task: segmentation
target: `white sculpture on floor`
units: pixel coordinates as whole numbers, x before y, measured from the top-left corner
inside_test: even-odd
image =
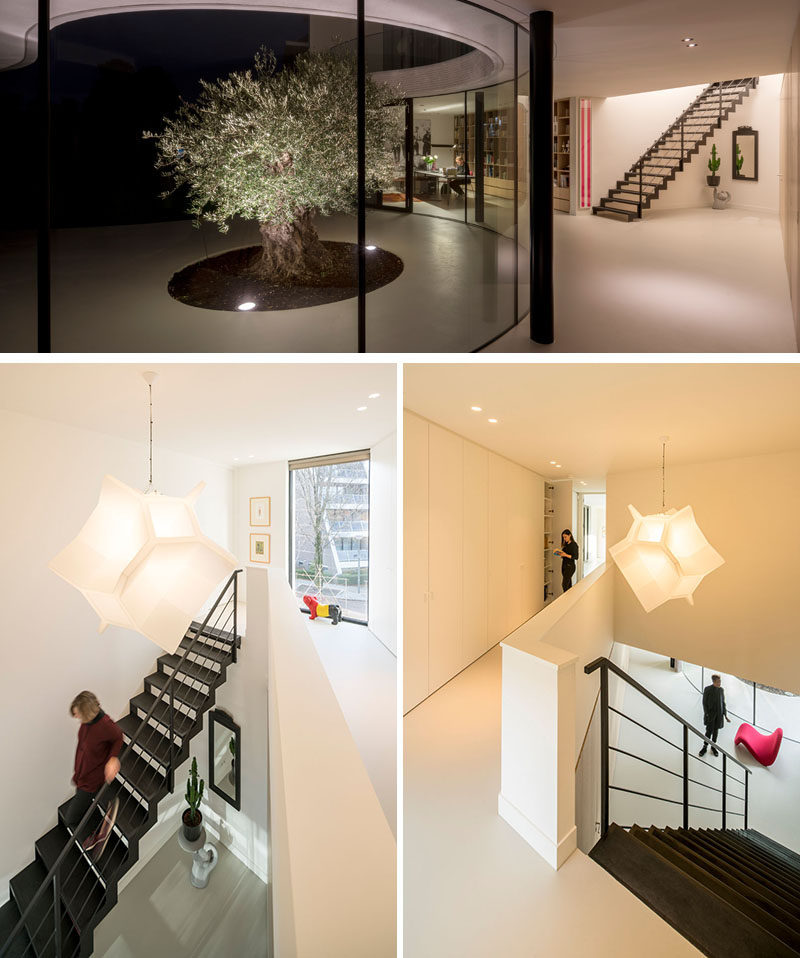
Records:
[[[208,843],[202,848],[197,850],[193,855],[193,860],[191,874],[191,882],[194,887],[203,888],[207,886],[210,874],[218,862],[218,852],[214,845]]]
[[[726,209],[731,199],[731,195],[729,191],[719,189],[715,187],[714,190],[712,208],[717,210]]]

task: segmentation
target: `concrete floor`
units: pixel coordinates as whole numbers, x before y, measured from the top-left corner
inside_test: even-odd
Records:
[[[174,836],[155,855],[121,894],[118,903],[96,929],[94,955],[98,958],[219,958],[226,955],[259,958],[267,955],[267,886],[222,845],[216,844],[220,859],[205,889],[198,889],[190,885],[191,855],[181,850]]]
[[[343,622],[333,628],[328,620],[318,619],[307,624],[325,670],[361,756],[393,834],[397,836],[397,662],[395,656],[364,626]]]
[[[633,958],[644,953],[650,958],[677,958],[701,954],[583,853],[576,851],[556,873],[497,814],[500,768],[500,650],[496,647],[405,717],[404,892],[405,958],[486,958],[489,954],[511,958]]]
[[[52,338],[55,352],[351,352],[357,349],[357,299],[303,309],[244,313],[200,309],[181,304],[167,294],[167,283],[174,272],[209,255],[260,242],[255,224],[236,222],[226,236],[207,226],[199,231],[186,222],[54,231],[53,239]],[[367,240],[401,256],[405,270],[394,282],[367,295],[367,349],[371,352],[438,351],[473,351],[514,324],[514,241],[489,230],[431,216],[403,215],[384,211],[367,214]],[[35,348],[35,264],[32,234],[13,244],[9,238],[0,243],[0,294],[4,304],[0,320],[0,350],[18,352]],[[319,234],[325,239],[355,242],[356,218],[337,216],[318,219]]]
[[[527,320],[486,349],[497,352],[796,352],[798,347],[793,324],[780,226],[777,215],[734,209],[716,211],[709,209],[649,211],[641,221],[626,223],[609,217],[556,215],[554,219],[555,241],[555,344],[543,347],[530,341]]]
[[[749,826],[800,853],[800,824],[796,813],[800,796],[800,745],[784,740],[777,761],[769,768],[764,768],[742,747],[734,746],[734,738],[741,721],[734,716],[719,733],[719,744],[751,770],[749,786]],[[664,656],[631,648],[628,670],[633,677],[695,727],[702,728],[702,698],[682,674],[671,671]],[[625,756],[617,756],[612,779],[612,784],[682,801],[682,779]],[[682,823],[682,807],[613,791],[610,806],[612,820],[623,825],[633,824],[679,827]],[[682,774],[682,753],[629,722],[621,720],[620,747]],[[705,785],[721,788],[721,756],[715,759],[709,751],[702,761],[697,757],[690,758],[690,775],[697,782],[690,784],[690,803],[721,809],[721,795]],[[678,724],[629,686],[625,693],[623,712],[677,744],[682,741]],[[721,814],[690,808],[690,827],[721,828]],[[743,812],[743,802],[730,798],[728,811]],[[695,757],[702,743],[690,734],[690,753]],[[743,827],[742,815],[730,817],[729,827]],[[730,791],[743,796],[743,786],[731,783]],[[743,769],[733,766],[733,775],[741,781],[744,777]]]

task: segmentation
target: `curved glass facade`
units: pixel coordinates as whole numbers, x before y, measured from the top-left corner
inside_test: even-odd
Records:
[[[463,0],[444,0],[435,7],[410,0],[397,9],[366,0],[363,21],[347,0],[336,4],[336,16],[219,10],[132,10],[70,20],[51,30],[52,68],[49,103],[34,100],[39,62],[0,74],[0,94],[7,103],[17,87],[31,90],[30,103],[14,108],[12,121],[43,131],[50,108],[51,158],[50,268],[35,272],[36,238],[23,228],[6,235],[1,252],[0,277],[11,294],[1,348],[33,348],[36,332],[36,287],[50,291],[53,351],[476,351],[510,328],[529,312],[528,191],[528,33],[513,21]],[[339,192],[351,200],[313,218],[321,242],[346,247],[362,262],[355,279],[341,281],[343,292],[321,303],[305,293],[265,306],[254,284],[242,278],[228,300],[216,301],[216,289],[200,289],[184,300],[174,293],[189,267],[249,248],[255,251],[265,236],[252,212],[232,217],[227,233],[207,220],[194,229],[186,186],[170,191],[155,163],[155,144],[142,137],[200,94],[200,85],[249,68],[261,47],[275,51],[277,71],[290,69],[300,53],[325,54],[352,66],[353,78],[334,92],[340,125],[331,135],[330,152],[298,149],[291,162],[313,164],[327,178],[341,176]],[[363,171],[358,169],[359,146],[372,151],[376,125],[386,131],[378,180],[372,153]],[[327,104],[322,100],[308,106],[308,123],[318,142],[326,140]],[[393,279],[372,264],[385,256],[403,268]],[[383,115],[368,107],[375,89],[381,89]],[[29,207],[19,226],[34,226],[36,209]],[[276,158],[258,155],[255,160],[274,170]],[[14,284],[24,259],[27,282]],[[26,173],[36,186],[41,175],[33,166]],[[176,53],[175,36],[192,39]],[[364,77],[365,99],[360,105],[358,77]],[[342,136],[341,113],[345,112],[350,132]],[[26,167],[22,151],[13,162]],[[386,21],[400,13],[403,23]]]

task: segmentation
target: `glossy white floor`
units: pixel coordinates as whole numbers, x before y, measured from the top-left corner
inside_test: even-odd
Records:
[[[392,831],[397,834],[397,795],[396,696],[397,662],[395,656],[364,626],[343,622],[334,627],[328,620],[319,619],[307,622],[314,643]]]
[[[268,312],[229,312],[189,307],[169,297],[166,286],[173,273],[207,256],[260,242],[255,224],[236,222],[226,236],[207,226],[200,231],[183,222],[54,231],[52,268],[52,339],[55,352],[354,352],[357,348],[357,299],[308,308]],[[437,217],[383,212],[368,213],[367,240],[402,257],[405,270],[391,283],[367,295],[367,348],[369,352],[435,351],[471,352],[508,329],[514,322],[514,241],[487,229]],[[35,259],[32,235],[25,242],[0,244],[0,350],[23,351],[35,349]],[[337,216],[318,220],[319,233],[324,239],[355,242],[356,222],[353,217]]]
[[[642,220],[627,223],[610,217],[555,215],[555,266],[556,342],[549,348],[531,343],[527,319],[488,348],[493,352],[702,352],[796,352],[798,347],[792,317],[780,225],[776,215],[733,209],[718,212],[709,208],[647,212]]]
[[[415,709],[405,719],[405,793],[404,816],[405,852],[405,958],[484,958],[492,954],[508,958],[576,958],[633,958],[645,952],[649,958],[674,958],[701,954],[583,853],[576,851],[556,873],[497,814],[500,736],[500,649],[495,648]]]
[[[763,768],[742,746],[734,747],[734,737],[741,720],[732,715],[732,721],[719,732],[719,744],[751,770],[749,786],[749,826],[800,853],[800,824],[796,813],[800,797],[800,745],[784,740],[777,761],[769,768]],[[631,648],[629,670],[632,676],[677,713],[702,730],[702,699],[684,675],[671,671],[666,657]],[[681,801],[682,779],[626,756],[617,756],[612,782],[617,785]],[[682,824],[682,806],[615,792],[611,800],[611,818],[620,824],[669,825],[676,827]],[[690,803],[721,809],[721,793],[713,790],[721,788],[721,756],[714,758],[709,751],[702,761],[697,756],[701,741],[690,735],[690,777],[696,780],[690,787]],[[677,772],[682,771],[682,753],[629,722],[621,720],[620,747]],[[681,732],[677,723],[629,686],[626,690],[622,712],[676,744],[681,742]],[[721,824],[720,813],[694,808],[690,810],[690,827],[718,828]],[[728,799],[728,811],[743,812],[743,801]],[[729,827],[743,827],[743,817],[734,815],[729,820]],[[740,781],[744,776],[743,771],[729,762],[729,768]],[[733,784],[730,791],[743,796],[743,787]]]
[[[121,894],[118,903],[96,929],[94,955],[98,958],[219,958],[223,955],[240,955],[249,958],[261,958],[267,954],[267,886],[220,843],[215,843],[219,854],[219,861],[205,889],[196,889],[190,882],[192,856],[180,849],[174,835],[152,858]]]

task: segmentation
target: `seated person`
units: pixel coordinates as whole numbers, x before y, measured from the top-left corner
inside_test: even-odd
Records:
[[[462,186],[469,183],[468,172],[463,155],[456,155],[454,159],[455,167],[455,175],[447,177],[447,186],[458,195],[464,197],[464,192]]]

